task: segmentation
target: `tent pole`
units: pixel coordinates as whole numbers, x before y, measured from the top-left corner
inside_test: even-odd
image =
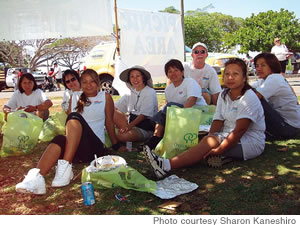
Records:
[[[184,18],[184,0],[180,0],[181,4],[181,18],[182,28],[183,36],[184,56],[184,61],[186,61],[185,46],[185,33]]]
[[[117,53],[119,57],[120,55],[120,50],[119,35],[118,23],[117,10],[117,0],[114,0],[114,4],[115,20],[115,29],[116,37]]]

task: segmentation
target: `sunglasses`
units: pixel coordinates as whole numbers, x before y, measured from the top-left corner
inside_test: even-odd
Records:
[[[280,42],[280,40],[276,40],[275,42]]]
[[[200,50],[196,50],[195,49],[194,54],[199,54],[200,53],[201,54],[205,54],[206,52],[207,51],[203,50],[198,51]]]
[[[65,83],[68,84],[71,82],[73,82],[77,79],[74,77],[69,80],[65,80]]]

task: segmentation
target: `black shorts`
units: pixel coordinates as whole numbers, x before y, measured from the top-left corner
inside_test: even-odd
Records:
[[[108,152],[104,147],[103,143],[102,142],[95,134],[89,126],[85,120],[79,113],[73,112],[68,115],[66,123],[70,120],[73,119],[77,120],[81,123],[82,127],[82,134],[79,145],[76,152],[74,157],[73,162],[91,162],[94,158],[95,153],[98,157],[109,154],[108,153]],[[61,148],[61,153],[60,158],[63,159],[64,153],[65,152],[66,140],[67,140],[65,135],[58,135],[50,142],[56,144],[60,146]]]
[[[62,85],[62,79],[56,79],[57,84],[58,83],[61,83]]]

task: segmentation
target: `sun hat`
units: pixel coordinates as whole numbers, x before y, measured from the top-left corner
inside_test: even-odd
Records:
[[[204,47],[208,52],[208,50],[207,46],[203,43],[202,42],[198,42],[194,44],[192,48],[193,51],[196,47],[200,46]]]
[[[280,42],[280,38],[276,37],[274,40],[274,41],[278,41],[279,40]]]
[[[152,79],[150,74],[144,67],[136,65],[137,66],[134,66],[123,71],[120,75],[120,79],[126,83],[130,84],[129,81],[129,75],[132,70],[137,70],[141,72],[143,74],[144,74],[147,80],[147,85],[152,88],[153,88],[153,84]]]

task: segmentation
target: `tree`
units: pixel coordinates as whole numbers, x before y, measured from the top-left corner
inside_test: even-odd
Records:
[[[197,13],[190,13],[189,16],[185,16],[185,30],[186,44],[190,47],[195,43],[200,41],[205,43],[208,47],[210,52],[211,51],[221,52],[225,52],[232,46],[228,45],[224,45],[225,41],[230,38],[231,34],[236,31],[241,27],[243,20],[242,18],[234,18],[229,15],[225,15],[221,13],[215,13],[199,12]]]
[[[160,12],[164,12],[176,14],[180,14],[180,11],[176,9],[175,8],[174,6],[170,6],[166,8],[163,10],[158,11]]]
[[[270,52],[271,49],[274,44],[273,41],[275,37],[280,37],[282,43],[284,43],[291,51],[296,52],[300,52],[300,27],[299,22],[293,12],[289,12],[288,10],[280,9],[280,11],[278,12],[270,10],[266,12],[262,12],[256,15],[252,14],[250,18],[246,18],[241,28],[233,34],[231,40],[228,39],[226,45],[241,45],[240,53],[247,53],[249,50],[252,51]]]
[[[3,64],[8,64],[14,67],[17,67],[22,65],[23,63],[23,56],[22,54],[23,48],[20,43],[16,43],[15,41],[10,41],[12,42],[0,42],[0,54],[1,62],[5,63]]]

